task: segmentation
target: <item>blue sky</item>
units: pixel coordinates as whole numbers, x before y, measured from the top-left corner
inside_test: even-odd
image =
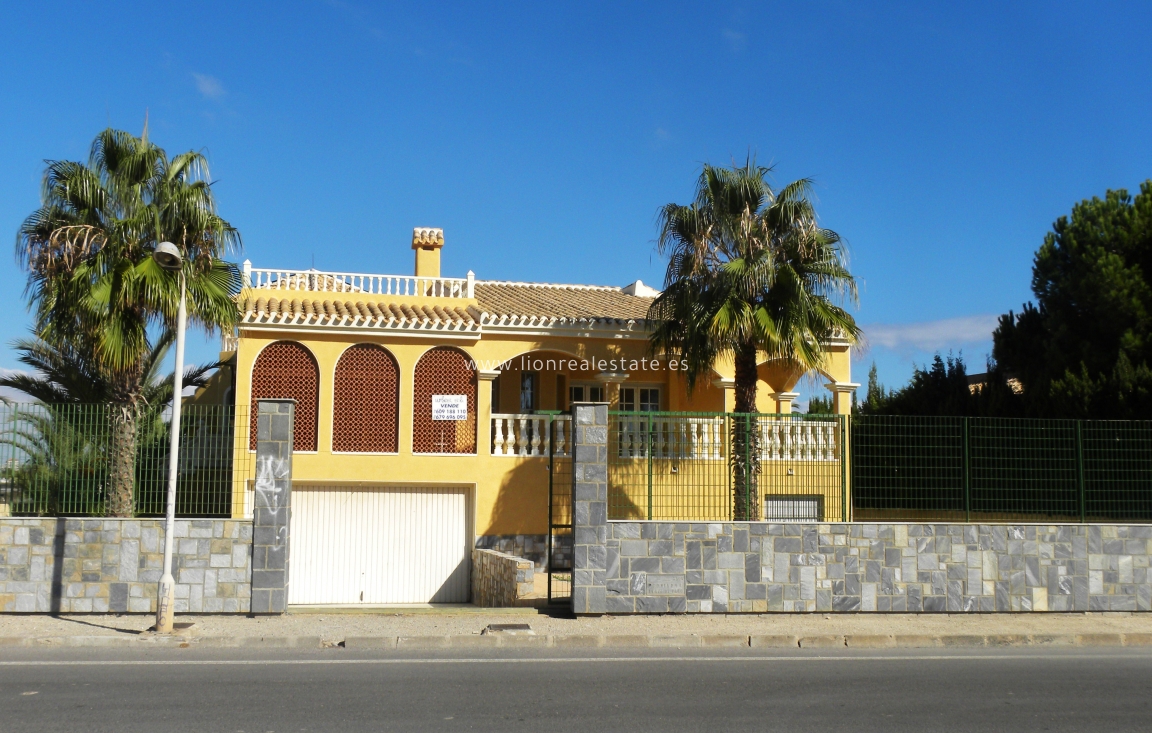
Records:
[[[408,274],[412,226],[445,228],[444,274],[485,278],[614,284],[662,282],[663,263],[653,250],[655,212],[665,202],[688,202],[700,163],[724,164],[752,153],[776,166],[777,182],[814,177],[822,222],[846,237],[861,291],[857,317],[871,340],[853,375],[862,382],[873,359],[887,384],[901,383],[936,350],[962,350],[974,367],[983,363],[996,315],[1028,300],[1031,257],[1054,220],[1081,199],[1152,178],[1152,3],[536,3],[518,4],[362,3],[332,2],[151,4],[28,3],[8,5],[0,32],[0,229],[13,243],[19,222],[37,206],[44,158],[84,159],[94,133],[109,125],[139,132],[147,109],[152,138],[171,153],[200,148],[209,154],[221,213],[239,228],[255,265]],[[22,273],[11,258],[0,270],[0,341],[7,343],[27,330]],[[189,355],[211,359],[216,344],[195,336]],[[3,348],[0,368],[16,367],[13,351]]]

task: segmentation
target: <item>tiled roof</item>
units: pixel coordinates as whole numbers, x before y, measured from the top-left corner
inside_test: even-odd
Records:
[[[615,287],[479,281],[474,285],[478,309],[483,315],[483,323],[502,325],[550,325],[560,323],[623,323],[644,321],[653,298],[630,295]]]
[[[458,306],[450,302],[430,304],[381,303],[378,296],[361,294],[349,288],[343,292],[312,292],[305,290],[279,293],[262,290],[244,291],[239,302],[242,324],[311,327],[340,327],[412,330],[479,334],[484,327],[523,328],[576,327],[624,328],[628,330],[643,326],[652,298],[632,295],[617,287],[478,281],[475,285],[475,305],[463,299]]]
[[[298,296],[281,298],[252,295],[242,296],[239,304],[242,324],[268,324],[306,326],[336,326],[370,328],[465,332],[479,331],[479,324],[470,309],[458,306],[389,304],[338,296],[321,298],[302,293]]]

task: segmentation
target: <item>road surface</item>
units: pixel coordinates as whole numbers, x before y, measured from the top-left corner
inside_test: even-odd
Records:
[[[0,649],[0,730],[10,733],[29,731],[241,731],[248,733],[307,731],[661,731],[950,731],[1146,731],[1152,729],[1152,653],[1141,650],[1078,649],[941,651],[711,650],[479,651],[473,654],[393,652],[186,649],[164,650]]]

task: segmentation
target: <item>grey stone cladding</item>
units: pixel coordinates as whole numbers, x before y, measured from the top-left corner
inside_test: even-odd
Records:
[[[476,538],[475,548],[482,550],[492,550],[532,561],[537,569],[544,570],[547,560],[547,535],[523,534],[515,535],[481,535]]]
[[[61,518],[0,518],[0,612],[31,613],[154,613],[157,585],[163,569],[164,519]],[[175,609],[178,613],[234,613],[250,611],[252,522],[244,520],[222,519],[183,519],[175,521],[173,569],[177,583]]]
[[[571,592],[573,612],[580,616],[606,613],[606,548],[609,526],[607,519],[607,453],[608,405],[603,403],[577,404],[572,407],[574,428],[572,465],[573,547]]]
[[[289,564],[289,540],[294,430],[294,400],[258,400],[256,467],[253,516],[253,561],[251,611],[258,614],[281,614],[287,611]]]
[[[787,524],[730,522],[726,523],[610,522],[603,545],[604,568],[587,571],[581,580],[592,589],[602,576],[605,613],[846,612],[942,612],[1152,611],[1152,525]]]

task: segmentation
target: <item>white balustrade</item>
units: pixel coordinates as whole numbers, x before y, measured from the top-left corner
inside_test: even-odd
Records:
[[[258,268],[246,268],[244,275],[247,286],[257,289],[321,292],[361,293],[403,296],[422,296],[456,298],[473,298],[475,278],[442,278],[327,272],[312,270],[297,270]]]
[[[565,457],[569,455],[571,444],[571,417],[566,415],[553,416],[530,414],[493,414],[491,419],[492,425],[492,455],[505,456],[546,457],[550,455]],[[549,435],[549,425],[550,421],[554,435]]]
[[[617,415],[617,456],[624,458],[647,458],[650,450],[653,459],[720,459],[722,455],[723,436],[723,417],[692,417],[651,415],[637,412],[636,416]]]
[[[839,456],[838,436],[838,423],[823,421],[762,419],[760,425],[760,452],[762,461],[836,461]]]
[[[634,416],[616,416],[616,452],[620,458],[647,458],[650,450],[653,459],[692,459],[721,460],[724,456],[726,420],[722,417],[688,417],[638,413]],[[572,429],[570,415],[553,416],[529,414],[492,414],[492,455],[547,457],[555,442],[554,455],[567,457],[571,452]],[[824,421],[760,419],[760,452],[762,461],[834,461],[839,459],[839,423]]]

